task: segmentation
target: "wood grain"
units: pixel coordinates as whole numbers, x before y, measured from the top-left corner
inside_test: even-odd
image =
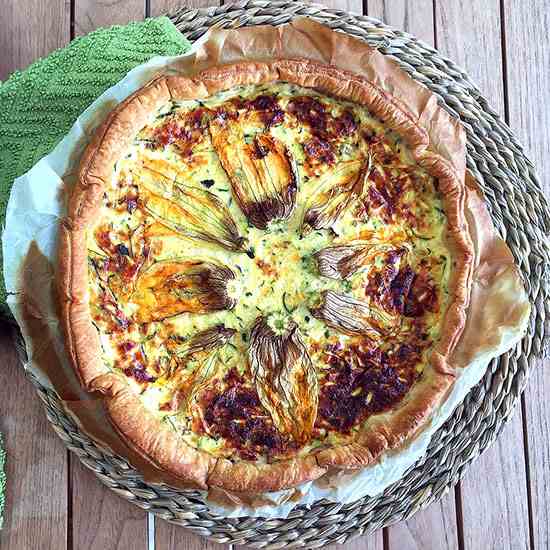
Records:
[[[367,0],[367,15],[375,17],[396,28],[412,34],[433,46],[434,40],[433,0]]]
[[[2,383],[0,387],[0,429],[4,435],[7,458],[6,468],[7,482],[4,526],[1,535],[0,547],[7,550],[24,550],[32,548],[38,550],[61,549],[66,547],[68,523],[67,490],[67,451],[46,418],[43,407],[32,385],[25,377],[22,366],[16,355],[7,325],[0,325],[0,362],[2,366]]]
[[[103,486],[93,473],[83,466],[76,457],[71,456],[72,492],[72,549],[77,550],[147,550],[147,516],[146,512],[125,500]]]
[[[74,15],[75,13],[75,35],[85,35],[99,27],[106,27],[117,24],[124,24],[129,22],[143,19],[145,16],[145,0],[74,0],[75,4]]]
[[[60,47],[68,42],[70,34],[70,4],[64,0],[37,0],[11,1],[2,2],[0,9],[0,81],[5,80],[8,75],[15,70],[24,68],[39,57],[43,57],[55,49]]]
[[[534,163],[547,198],[550,198],[550,112],[547,99],[550,95],[550,39],[548,33],[550,26],[550,11],[547,0],[526,0],[522,2],[505,0],[503,8],[506,56],[509,123],[520,141],[525,146],[527,155]],[[550,360],[541,360],[533,368],[524,397],[525,421],[532,517],[532,547],[540,550],[550,548],[550,479],[549,475],[550,455]]]
[[[501,42],[501,30],[499,10],[499,0],[489,0],[482,2],[475,0],[436,0],[435,27],[437,31],[436,42],[438,50],[466,69],[473,81],[478,84],[483,94],[499,112],[503,114],[503,76]]]
[[[389,550],[455,550],[458,546],[458,535],[455,506],[455,493],[452,489],[447,495],[424,510],[417,513],[410,519],[391,526],[387,529]]]
[[[0,540],[0,547],[12,550],[66,548],[69,522],[67,500],[68,465],[67,453],[61,441],[50,426],[36,392],[24,375],[22,366],[17,358],[8,326],[0,324],[0,363],[2,367],[2,383],[0,389],[0,429],[4,436],[7,454],[6,471],[7,480],[4,524]],[[26,0],[22,2],[11,2],[3,4],[0,19],[0,81],[17,69],[22,69],[38,58],[66,44],[70,37],[70,5],[62,0]]]
[[[529,532],[525,466],[523,454],[521,412],[519,406],[510,421],[497,440],[468,470],[461,483],[463,516],[464,547],[468,549],[500,550],[504,549],[529,550]]]
[[[497,441],[468,471],[461,485],[464,548],[498,549],[503,548],[523,549],[529,547],[529,536],[525,466],[521,415],[518,409]],[[465,68],[497,111],[504,113],[504,89],[501,38],[500,8],[498,0],[491,0],[480,3],[476,0],[438,1],[436,7],[437,46],[440,51]]]

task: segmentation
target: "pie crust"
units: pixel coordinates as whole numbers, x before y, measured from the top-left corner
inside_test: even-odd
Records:
[[[385,452],[398,449],[421,429],[452,386],[456,372],[449,359],[464,329],[469,301],[473,262],[473,248],[464,214],[465,184],[448,161],[431,150],[427,132],[419,126],[403,104],[360,76],[335,68],[300,59],[286,59],[266,62],[247,62],[206,70],[191,78],[180,76],[162,76],[155,79],[116,107],[97,130],[81,161],[78,180],[69,202],[67,216],[61,225],[59,254],[61,311],[67,351],[83,386],[89,391],[101,392],[111,420],[125,441],[160,468],[180,478],[185,486],[197,488],[219,487],[229,491],[255,493],[285,489],[320,477],[330,468],[352,470],[372,464]],[[447,242],[453,258],[453,268],[449,284],[449,303],[444,315],[441,333],[422,375],[395,409],[369,418],[355,443],[312,452],[308,455],[270,463],[247,461],[234,462],[225,458],[216,458],[187,444],[142,405],[139,399],[123,381],[108,370],[103,361],[98,333],[92,322],[88,300],[88,273],[86,235],[101,206],[102,196],[115,164],[136,134],[146,123],[151,113],[170,100],[200,99],[239,85],[274,82],[285,81],[307,87],[366,106],[371,113],[400,134],[407,143],[416,162],[438,180],[447,218]]]

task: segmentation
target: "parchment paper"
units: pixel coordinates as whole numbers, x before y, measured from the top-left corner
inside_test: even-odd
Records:
[[[171,58],[157,57],[131,71],[121,82],[107,91],[84,112],[61,143],[26,174],[15,181],[7,208],[6,225],[3,235],[4,271],[9,298],[7,302],[21,327],[30,360],[26,366],[47,386],[57,391],[67,410],[80,428],[103,446],[124,457],[143,474],[146,481],[181,487],[181,482],[158,469],[122,441],[107,420],[100,398],[81,389],[65,354],[59,324],[55,286],[58,225],[65,212],[66,198],[72,186],[79,159],[94,130],[113,107],[158,74],[176,71],[191,75],[207,67],[241,60],[302,57],[350,70],[367,78],[404,104],[429,134],[433,148],[450,161],[461,179],[465,174],[465,136],[460,124],[441,108],[431,92],[411,79],[391,61],[361,42],[301,17],[288,25],[277,27],[265,26],[226,31],[213,30],[196,43],[187,55]],[[497,236],[475,182],[468,179],[467,218],[476,247],[476,264],[468,324],[451,361],[459,368],[456,383],[428,426],[405,448],[396,453],[384,455],[377,464],[355,473],[331,473],[295,489],[260,495],[238,495],[219,490],[202,493],[213,512],[232,517],[243,516],[285,517],[297,504],[310,504],[321,498],[347,503],[368,495],[376,495],[401,477],[426,451],[431,437],[484,374],[490,360],[514,346],[526,331],[530,307],[512,256],[505,243]]]

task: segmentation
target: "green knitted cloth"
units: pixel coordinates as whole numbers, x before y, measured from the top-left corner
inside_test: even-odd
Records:
[[[131,69],[157,55],[170,56],[182,54],[188,49],[189,43],[166,16],[126,25],[97,30],[86,36],[76,39],[67,46],[36,62],[24,71],[12,74],[6,82],[0,85],[0,226],[4,226],[6,208],[10,190],[15,178],[25,173],[41,158],[50,152],[69,130],[78,116],[102,93],[120,80]],[[0,269],[0,314],[8,315],[2,269]]]

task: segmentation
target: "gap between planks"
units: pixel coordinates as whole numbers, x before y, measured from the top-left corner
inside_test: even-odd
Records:
[[[523,445],[524,453],[525,477],[527,500],[529,546],[530,550],[535,550],[533,516],[533,508],[532,497],[530,489],[531,485],[531,479],[529,455],[527,420],[525,401],[525,393],[521,393],[519,405],[521,409]],[[501,46],[502,62],[503,84],[503,98],[504,118],[506,123],[510,126],[510,108],[508,78],[508,57],[507,40],[506,17],[506,12],[504,0],[499,0],[499,10],[501,29]]]

